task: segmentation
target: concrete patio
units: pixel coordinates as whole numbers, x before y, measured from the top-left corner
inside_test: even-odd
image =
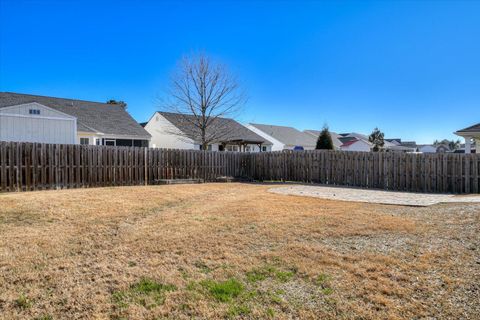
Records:
[[[436,194],[401,192],[341,187],[335,187],[315,185],[290,185],[288,186],[276,187],[269,189],[270,192],[279,194],[314,197],[325,199],[345,201],[383,204],[413,206],[428,206],[440,203],[480,203],[480,195],[466,195]]]

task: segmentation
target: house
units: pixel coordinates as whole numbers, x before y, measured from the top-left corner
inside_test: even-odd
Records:
[[[480,123],[471,126],[457,131],[453,133],[464,138],[465,139],[465,143],[464,152],[467,153],[472,153],[472,145],[474,144],[478,145],[477,142],[480,141]]]
[[[435,153],[437,152],[437,148],[433,145],[429,144],[425,145],[418,145],[417,148],[418,152],[425,153]]]
[[[316,146],[316,138],[309,134],[300,131],[292,127],[250,123],[247,127],[254,132],[272,143],[272,151],[293,150],[313,150]]]
[[[342,145],[340,146],[340,150],[343,151],[355,151],[368,152],[372,150],[373,144],[363,139],[361,139],[354,137],[342,137],[341,136],[340,141],[342,141]]]
[[[424,145],[418,145],[417,148],[418,152],[425,153],[443,153],[452,152],[452,151],[448,145],[444,144],[433,145],[431,144],[428,144]]]
[[[401,145],[397,145],[395,144],[391,146],[384,146],[385,151],[388,152],[399,152],[410,153],[417,152],[417,148],[415,147],[410,147]],[[393,143],[395,142],[391,142],[389,143]]]
[[[388,139],[384,139],[386,143],[387,142],[388,142],[394,145],[399,146],[403,143],[402,142],[401,138],[392,138]]]
[[[200,130],[192,124],[195,119],[194,115],[187,115],[175,113],[158,111],[153,114],[149,121],[142,124],[147,132],[152,136],[151,141],[151,146],[155,148],[163,148],[186,149],[201,150],[201,139]],[[257,152],[271,151],[272,143],[234,120],[226,118],[215,118],[210,131],[218,133],[213,142],[208,146],[209,150],[216,151],[234,151]]]
[[[137,146],[148,147],[150,136],[129,114],[122,105],[87,101],[7,92],[0,92],[0,140],[7,141],[33,142],[63,144],[107,145],[116,146]]]
[[[340,135],[334,132],[329,131],[331,132],[330,133],[334,147],[334,150],[339,150],[341,145],[343,144],[339,139]],[[322,131],[314,130],[304,130],[303,132],[307,134],[311,135],[317,140],[321,132]]]

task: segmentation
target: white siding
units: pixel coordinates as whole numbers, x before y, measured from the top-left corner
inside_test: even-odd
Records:
[[[10,107],[0,109],[0,140],[7,141],[37,142],[46,143],[75,144],[76,140],[76,119],[73,117],[54,110],[36,103],[31,103]],[[39,110],[40,114],[30,114],[29,109]]]
[[[257,128],[249,124],[250,125],[246,125],[247,128],[264,138],[272,143],[274,145],[268,145],[268,151],[281,151],[285,149],[288,149],[288,147],[278,140],[274,138],[268,134]]]
[[[181,134],[181,131],[177,128],[170,122],[164,117],[158,113],[155,113],[145,127],[145,130],[150,133],[152,137],[150,141],[150,147],[157,148],[189,149],[199,149],[199,146],[196,147],[193,140],[174,134],[175,133]]]

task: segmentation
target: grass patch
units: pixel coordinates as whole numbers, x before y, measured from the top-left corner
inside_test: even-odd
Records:
[[[251,308],[248,306],[243,304],[239,305],[234,304],[230,306],[226,314],[228,318],[232,318],[249,315],[251,312]]]
[[[112,297],[114,302],[121,308],[126,308],[130,303],[141,305],[148,309],[155,307],[164,303],[165,299],[165,293],[176,290],[176,286],[172,285],[159,283],[147,278],[143,278],[138,282],[131,285],[129,289],[115,292]]]
[[[208,291],[217,301],[224,302],[228,302],[237,297],[245,290],[243,284],[234,278],[232,278],[222,282],[218,282],[211,280],[205,280],[200,282],[201,286],[208,290]]]
[[[262,281],[268,278],[276,280],[282,282],[287,282],[292,279],[296,272],[296,270],[286,270],[288,271],[280,270],[272,265],[268,265],[261,268],[254,269],[246,273],[247,280],[251,283]]]
[[[315,284],[319,286],[321,289],[322,294],[327,295],[329,295],[333,293],[333,289],[331,287],[329,283],[331,279],[331,278],[329,275],[325,274],[320,274],[315,280]]]
[[[201,261],[196,261],[194,264],[194,266],[200,270],[202,272],[206,274],[210,273],[212,270],[211,268]]]
[[[22,294],[15,300],[15,304],[18,308],[23,309],[27,309],[31,307],[32,303],[28,297],[23,294]]]

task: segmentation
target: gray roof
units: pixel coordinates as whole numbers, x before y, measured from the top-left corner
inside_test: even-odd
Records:
[[[369,139],[367,135],[354,132],[350,132],[352,133],[341,133],[338,135],[345,137],[349,136],[350,137],[354,137],[360,140],[363,140],[368,141],[368,139]]]
[[[106,134],[133,136],[146,139],[151,137],[149,133],[137,123],[121,105],[70,99],[24,94],[5,92],[0,92],[0,108],[28,103],[35,102],[77,118],[77,130],[85,132],[100,132]]]
[[[339,134],[330,131],[330,133],[334,147],[338,148],[343,144],[339,139],[341,136]],[[322,132],[318,130],[305,130],[302,132],[304,132],[311,135],[317,140],[320,134]]]
[[[211,132],[217,132],[218,142],[233,142],[259,144],[272,144],[271,142],[264,138],[232,119],[218,117],[212,123]],[[200,130],[192,124],[196,118],[192,115],[164,112],[159,111],[158,113],[164,117],[187,136],[193,140],[198,142],[201,140],[200,135]]]
[[[251,123],[252,126],[262,131],[267,134],[286,145],[295,146],[311,147],[315,147],[316,143],[316,138],[309,134],[300,131],[292,127],[281,126],[262,124],[255,124]]]
[[[471,126],[457,131],[457,133],[463,133],[476,132],[474,133],[480,132],[480,123],[478,123],[476,124]]]

